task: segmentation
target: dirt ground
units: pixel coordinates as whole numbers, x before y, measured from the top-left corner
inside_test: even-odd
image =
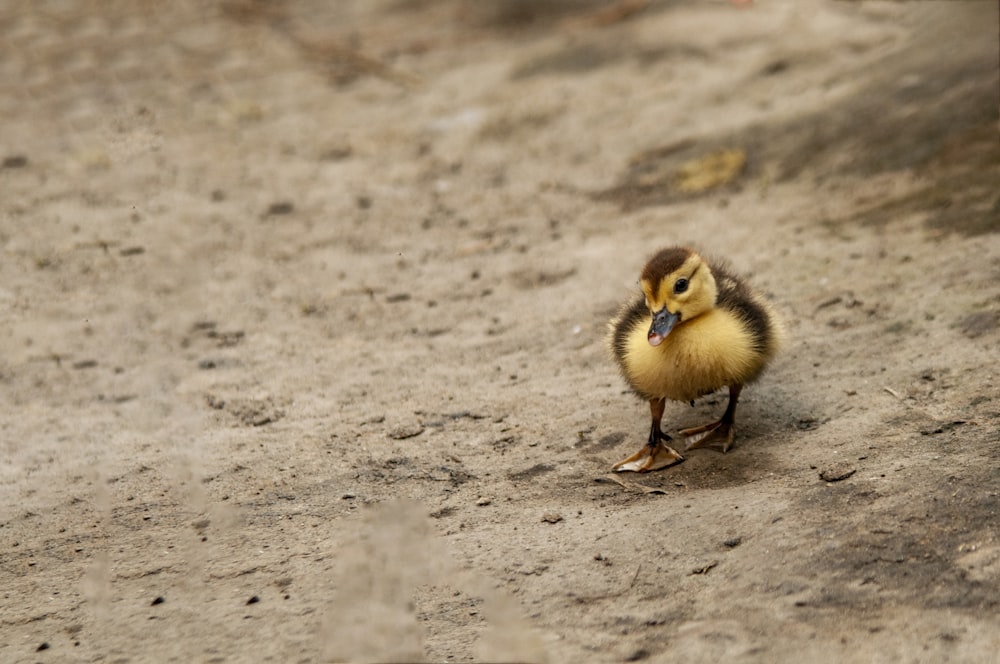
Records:
[[[704,662],[1000,662],[1000,167],[997,2],[788,2],[315,0],[152,3],[13,0],[0,13],[0,662],[327,662],[345,661]],[[675,243],[726,259],[769,297],[788,325],[788,346],[760,382],[743,391],[734,450],[694,450],[681,465],[641,476],[608,471],[646,440],[649,408],[627,392],[604,348],[605,321],[632,292],[647,255]],[[703,424],[725,408],[723,392],[695,403],[667,406],[668,430]]]

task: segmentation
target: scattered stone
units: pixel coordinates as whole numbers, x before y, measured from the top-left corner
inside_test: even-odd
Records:
[[[487,506],[491,504],[491,499],[486,497],[481,497],[477,500],[476,505],[479,506]]]
[[[164,603],[165,602],[165,598],[161,596],[157,596],[151,603],[151,606],[156,606]]]
[[[47,650],[50,648],[50,644],[47,642],[43,642],[36,648],[36,652],[39,652]]]
[[[820,470],[819,475],[820,479],[827,482],[836,482],[844,480],[850,477],[858,470],[850,464],[845,462],[833,465],[824,469]]]
[[[258,427],[279,421],[284,415],[284,411],[276,407],[268,397],[264,399],[235,399],[228,402],[224,402],[226,410],[242,424],[246,426]]]
[[[255,595],[254,595],[247,600],[246,605],[251,605],[260,602],[260,600],[259,596]]]
[[[705,575],[712,569],[718,565],[718,561],[712,561],[704,565],[694,569],[689,573],[692,575]]]
[[[542,519],[543,522],[551,523],[552,524],[557,523],[563,520],[563,518],[559,513],[550,512],[543,514]]]
[[[549,568],[548,565],[539,565],[528,569],[518,570],[520,574],[527,576],[541,576]]]
[[[414,420],[396,425],[388,432],[388,436],[395,440],[401,440],[411,438],[421,434],[424,430],[423,425],[418,421]]]
[[[742,537],[734,537],[724,541],[723,543],[726,547],[730,548],[734,548],[738,546],[742,543]]]

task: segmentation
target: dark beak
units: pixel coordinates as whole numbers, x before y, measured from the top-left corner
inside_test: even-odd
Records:
[[[651,346],[658,346],[670,332],[680,319],[679,313],[670,313],[665,307],[658,312],[653,313],[653,318],[651,326],[648,333],[648,340]]]

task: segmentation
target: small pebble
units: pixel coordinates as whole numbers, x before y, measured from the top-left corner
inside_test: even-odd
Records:
[[[477,500],[476,505],[479,506],[486,506],[491,504],[491,499],[486,497],[481,497]]]
[[[822,469],[819,474],[820,479],[827,482],[836,482],[844,480],[852,476],[856,472],[856,468],[848,464],[836,464],[830,467]]]
[[[259,596],[255,595],[254,595],[247,600],[246,605],[257,604],[260,600]]]
[[[397,440],[407,439],[421,434],[424,430],[423,425],[419,422],[414,420],[409,422],[402,423],[394,427],[388,432],[388,436],[392,439]]]
[[[718,565],[718,561],[712,561],[702,566],[694,569],[690,573],[690,575],[704,575],[714,568]]]
[[[563,520],[563,517],[557,513],[551,512],[543,514],[542,519],[543,522],[552,523],[552,524],[557,523]]]
[[[161,596],[157,596],[151,603],[151,606],[155,606],[161,604],[165,602],[165,598]]]

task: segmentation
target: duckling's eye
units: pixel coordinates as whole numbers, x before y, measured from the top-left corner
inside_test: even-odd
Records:
[[[679,278],[675,283],[673,289],[675,294],[680,294],[685,292],[688,288],[689,283],[687,278]]]

